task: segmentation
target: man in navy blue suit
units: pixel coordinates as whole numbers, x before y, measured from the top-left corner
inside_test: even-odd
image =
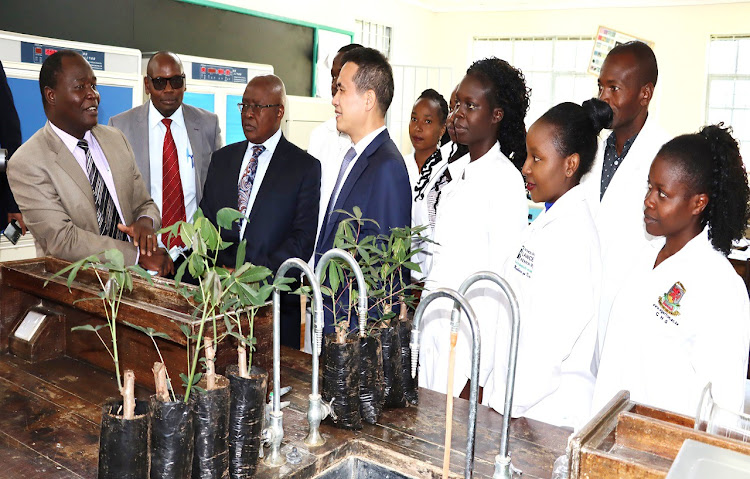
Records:
[[[363,217],[377,221],[377,225],[368,222],[360,233],[361,237],[373,234],[389,234],[392,228],[409,226],[411,222],[411,189],[403,157],[390,137],[385,126],[385,116],[393,97],[394,87],[392,70],[386,58],[379,51],[369,48],[357,48],[346,53],[342,60],[343,65],[337,83],[337,92],[332,101],[335,108],[337,129],[341,132],[348,134],[352,142],[350,149],[333,167],[338,168],[339,172],[321,227],[316,247],[316,259],[332,248],[339,222],[347,216],[335,210],[352,211],[355,206],[361,208]],[[325,334],[333,331],[333,314],[326,308]]]

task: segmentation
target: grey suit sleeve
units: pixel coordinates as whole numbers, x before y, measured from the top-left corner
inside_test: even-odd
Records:
[[[217,151],[223,147],[223,142],[221,136],[221,130],[219,121],[218,116],[214,114],[213,117],[215,124],[214,143],[213,147],[213,151]]]
[[[29,150],[27,155],[23,148],[19,152],[19,161],[9,162],[8,177],[27,226],[47,254],[69,261],[76,261],[85,257],[115,248],[121,251],[127,264],[134,264],[137,257],[136,247],[130,242],[117,240],[91,232],[77,226],[63,204],[58,192],[50,177],[51,173],[45,161],[45,152]]]

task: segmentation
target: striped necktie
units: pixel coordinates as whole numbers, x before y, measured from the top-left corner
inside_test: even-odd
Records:
[[[90,151],[87,140],[80,140],[77,145],[80,148],[85,152],[86,158],[86,168],[89,181],[91,185],[94,201],[96,207],[97,221],[99,227],[99,231],[102,236],[108,236],[121,241],[127,241],[127,235],[119,230],[117,226],[120,220],[118,211],[102,176],[94,163],[93,157]]]
[[[171,130],[171,126],[172,120],[166,118],[161,121],[166,127],[163,146],[162,183],[162,226],[166,228],[180,221],[186,221],[186,215],[184,195],[181,181],[177,148]],[[167,247],[168,249],[174,246],[184,247],[180,236],[176,236],[169,241]]]

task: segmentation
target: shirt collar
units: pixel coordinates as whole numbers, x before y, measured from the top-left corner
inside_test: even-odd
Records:
[[[149,127],[152,128],[162,122],[163,119],[167,118],[162,115],[154,106],[152,101],[149,100],[149,110],[148,119]],[[174,124],[178,125],[180,127],[184,128],[185,124],[182,105],[180,105],[176,111],[168,118],[172,120]]]
[[[373,131],[361,139],[360,141],[353,145],[357,155],[357,157],[360,156],[373,140],[387,127],[382,126],[381,127]]]
[[[268,152],[272,155],[276,148],[280,140],[282,133],[280,127],[275,133],[264,142],[262,144],[265,148],[264,153]],[[255,144],[249,141],[248,142],[247,151],[250,151]]]
[[[78,144],[80,140],[71,135],[59,128],[50,121],[49,123],[51,128],[58,136],[71,153],[74,154]],[[84,138],[91,146],[93,137],[90,130],[85,133]]]
[[[626,141],[623,147],[622,153],[618,158],[625,158],[630,148],[638,136],[638,135],[641,132],[637,133]],[[607,139],[606,149],[613,149],[616,156],[616,136],[613,130]]]

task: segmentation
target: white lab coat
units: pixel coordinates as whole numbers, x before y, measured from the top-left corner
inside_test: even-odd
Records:
[[[415,159],[413,150],[410,154],[404,156],[404,161],[406,166],[413,197],[414,188],[418,181],[420,176],[420,172]]]
[[[499,272],[508,256],[519,241],[522,230],[526,227],[528,211],[523,178],[518,170],[502,153],[497,142],[484,156],[466,165],[463,174],[453,175],[453,168],[460,160],[450,165],[453,181],[444,186],[438,207],[434,234],[433,263],[424,286],[430,290],[439,287],[458,288],[469,275],[484,270]],[[449,321],[453,303],[447,299],[439,299],[430,304],[423,319],[421,340],[419,386],[445,393],[447,380],[447,363],[450,347]],[[479,384],[483,387],[493,366],[495,327],[499,314],[501,293],[497,287],[483,280],[468,290],[467,296],[478,318],[482,343]],[[465,321],[461,321],[456,357],[454,395],[458,395],[470,376],[471,364],[471,329]]]
[[[742,412],[750,344],[750,303],[745,285],[726,258],[710,244],[706,229],[685,245],[680,251],[653,268],[657,255],[664,243],[663,238],[653,240],[635,260],[633,272],[618,294],[613,305],[606,334],[591,413],[599,411],[619,390],[628,389],[634,401],[692,416],[696,414],[701,391],[708,381],[713,382],[713,396],[719,406]],[[684,294],[678,299],[670,298],[667,293],[681,289]]]
[[[442,175],[445,169],[448,165],[447,161],[452,143],[449,142],[440,149],[442,160],[435,165],[432,170],[432,174],[424,190],[424,194],[422,198],[415,198],[412,207],[412,227],[424,225],[428,227],[421,234],[421,236],[434,240],[434,233],[429,220],[427,200],[427,194],[434,186],[436,182]],[[421,269],[420,273],[412,271],[411,277],[414,282],[422,281],[427,275],[432,263],[432,247],[430,243],[413,244],[413,246],[422,250],[412,257],[412,262],[416,263]],[[468,161],[468,155],[465,160],[457,165],[451,170],[451,174],[456,173],[459,177]],[[420,176],[418,176],[412,186],[413,191]],[[412,153],[411,160],[414,163],[416,171],[416,165]],[[409,161],[409,156],[404,160]]]
[[[339,132],[336,127],[336,121],[334,117],[319,125],[311,132],[307,153],[319,160],[321,165],[321,192],[319,206],[319,214],[316,237],[316,244],[321,225],[328,206],[329,201],[345,154],[352,145],[351,140],[347,134]],[[310,261],[311,267],[314,262]]]
[[[611,181],[603,197],[600,202],[600,187],[606,137],[600,143],[596,159],[591,171],[582,178],[582,184],[585,188],[597,228],[601,247],[603,272],[598,331],[598,346],[595,357],[594,369],[598,363],[610,309],[614,298],[628,273],[633,255],[637,254],[653,237],[647,234],[643,218],[643,203],[647,190],[647,182],[650,166],[659,149],[670,139],[669,135],[660,128],[655,118],[650,115]]]
[[[519,302],[521,324],[512,417],[525,416],[554,425],[578,428],[588,420],[595,379],[589,367],[595,346],[601,276],[601,263],[598,236],[583,187],[579,185],[568,191],[548,210],[544,212],[523,232],[521,245],[505,264],[503,276],[509,283]],[[484,389],[483,402],[503,414],[511,324],[510,309],[507,305],[496,330],[494,369]]]

